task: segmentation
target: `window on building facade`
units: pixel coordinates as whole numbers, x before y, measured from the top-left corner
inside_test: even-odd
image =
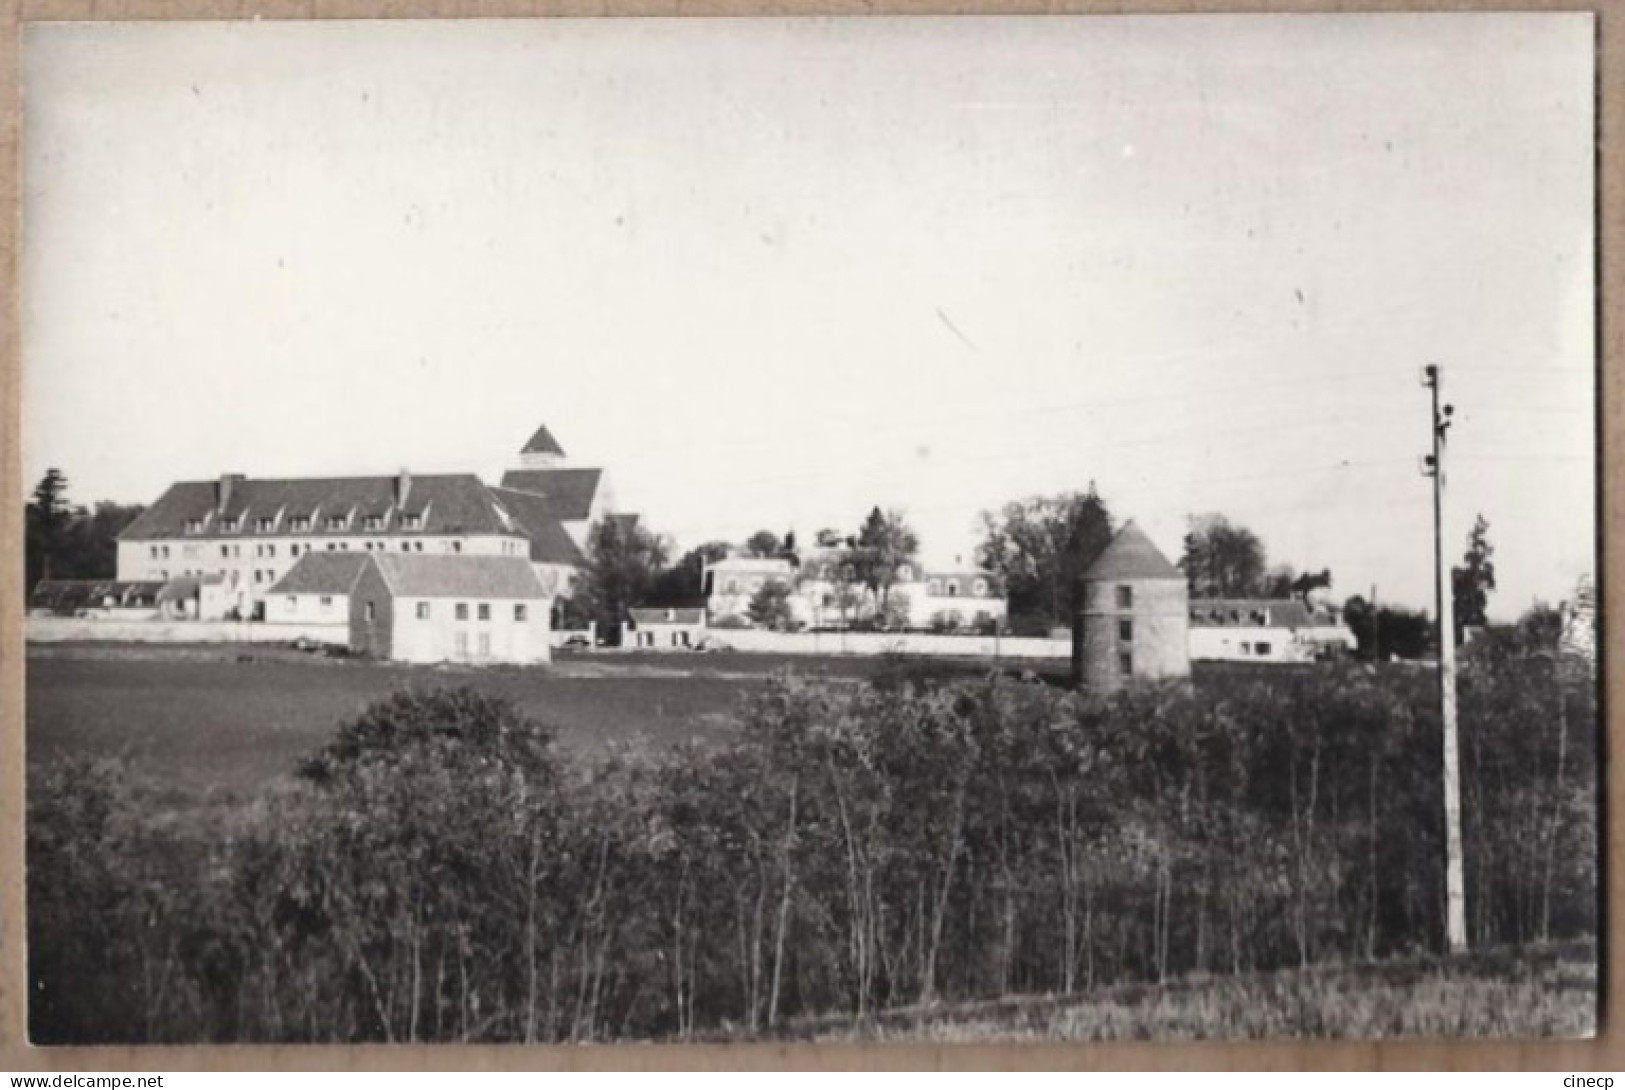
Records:
[[[1133,590],[1132,586],[1126,585],[1118,585],[1116,588],[1116,604],[1118,609],[1131,609],[1133,606]]]
[[[289,595],[286,599],[286,603],[287,607],[290,612],[295,612],[297,609],[298,600],[296,596]]]
[[[419,602],[416,606],[416,618],[419,620],[426,620],[430,619],[430,603],[426,602]]]
[[[374,621],[376,614],[376,609],[374,601],[368,601],[365,605],[365,616],[367,621]]]
[[[461,621],[466,621],[468,618],[468,607],[466,603],[457,603],[455,607],[455,619]]]
[[[1271,643],[1267,642],[1256,642],[1255,647],[1256,653],[1260,655],[1267,655],[1271,653]]]
[[[986,580],[979,579],[975,581],[973,588],[973,593],[978,596],[986,596],[988,587]]]
[[[220,555],[223,557],[229,557],[230,553],[229,546],[221,545],[220,548]]]
[[[1126,677],[1133,675],[1133,657],[1131,653],[1125,652],[1119,654],[1118,658],[1119,674]]]
[[[320,605],[324,608],[330,608],[332,604],[332,600],[331,596],[320,596]]]
[[[933,597],[942,595],[942,585],[941,580],[933,579],[928,582],[928,595]]]
[[[462,550],[462,541],[452,541],[450,544],[450,548],[453,553],[460,553]]]
[[[958,596],[959,586],[957,580],[949,580],[946,585],[947,596],[954,597]]]
[[[490,633],[480,632],[477,638],[477,655],[481,658],[486,658],[490,656],[491,650]]]
[[[162,547],[162,556],[166,559],[170,557],[170,549],[167,545]]]
[[[1128,619],[1119,620],[1118,629],[1118,639],[1123,642],[1132,642],[1133,638],[1133,621]]]
[[[274,544],[266,545],[266,551],[265,556],[273,558],[276,556],[276,547]]]
[[[478,620],[485,621],[490,620],[490,607],[488,603],[480,603],[477,608],[477,614]]]
[[[527,608],[525,604],[521,603],[514,605],[514,621],[521,623],[527,621]]]
[[[191,534],[201,533],[203,529],[203,520],[199,519],[188,519],[185,524],[185,529],[186,533]]]

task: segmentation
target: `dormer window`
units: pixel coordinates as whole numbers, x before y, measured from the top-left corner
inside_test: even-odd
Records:
[[[310,530],[311,526],[311,519],[307,516],[302,517],[295,517],[291,519],[291,530],[298,532],[305,532]]]
[[[421,530],[422,518],[421,514],[414,513],[403,515],[401,521],[402,528],[406,530]]]
[[[376,515],[370,515],[365,520],[365,528],[370,531],[378,531],[384,529],[384,517]]]
[[[275,521],[273,517],[261,517],[256,520],[256,528],[257,532],[264,533],[269,532],[273,529]]]
[[[348,517],[341,515],[335,515],[327,517],[326,524],[327,530],[341,530],[345,529],[348,523]]]
[[[237,518],[231,518],[227,519],[221,519],[220,528],[222,532],[233,533],[238,531],[241,521]]]

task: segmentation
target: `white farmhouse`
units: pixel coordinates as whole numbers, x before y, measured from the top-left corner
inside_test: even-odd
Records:
[[[1202,599],[1189,602],[1189,655],[1193,661],[1307,662],[1334,655],[1354,652],[1358,642],[1335,607],[1314,608],[1296,598],[1292,599]]]

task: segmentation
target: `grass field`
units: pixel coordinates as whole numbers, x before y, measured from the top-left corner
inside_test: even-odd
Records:
[[[1357,1039],[1493,1037],[1527,1038],[1588,1036],[1595,1031],[1598,977],[1595,945],[1588,942],[1479,952],[1459,957],[1422,957],[1351,966],[1330,966],[1173,981],[1165,985],[1139,984],[1102,987],[1080,996],[1014,996],[988,1001],[893,1011],[858,1027],[848,1019],[805,1020],[790,1027],[787,1036],[818,1040],[1059,1041],[1254,1039],[1297,1037]]]
[[[526,714],[554,728],[564,746],[587,751],[617,741],[659,746],[718,737],[739,698],[778,669],[835,677],[867,677],[887,667],[880,659],[730,654],[673,656],[654,653],[592,653],[563,657],[549,668],[474,668],[411,666],[328,659],[274,647],[87,645],[32,646],[27,654],[26,743],[30,767],[64,757],[121,757],[138,777],[160,781],[182,793],[215,792],[244,796],[282,774],[371,702],[403,687],[466,684],[509,699]],[[975,662],[916,663],[934,672],[980,674],[988,667]]]

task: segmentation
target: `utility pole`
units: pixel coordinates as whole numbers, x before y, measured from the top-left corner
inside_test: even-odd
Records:
[[[1442,377],[1440,366],[1430,363],[1423,368],[1422,382],[1431,392],[1432,453],[1424,458],[1423,473],[1433,479],[1434,549],[1436,608],[1439,654],[1438,660],[1443,746],[1444,802],[1446,831],[1446,936],[1450,953],[1464,952],[1467,946],[1460,802],[1460,778],[1457,709],[1453,589],[1443,555],[1443,503],[1445,479],[1444,457],[1446,433],[1451,425],[1453,406],[1440,404]]]

